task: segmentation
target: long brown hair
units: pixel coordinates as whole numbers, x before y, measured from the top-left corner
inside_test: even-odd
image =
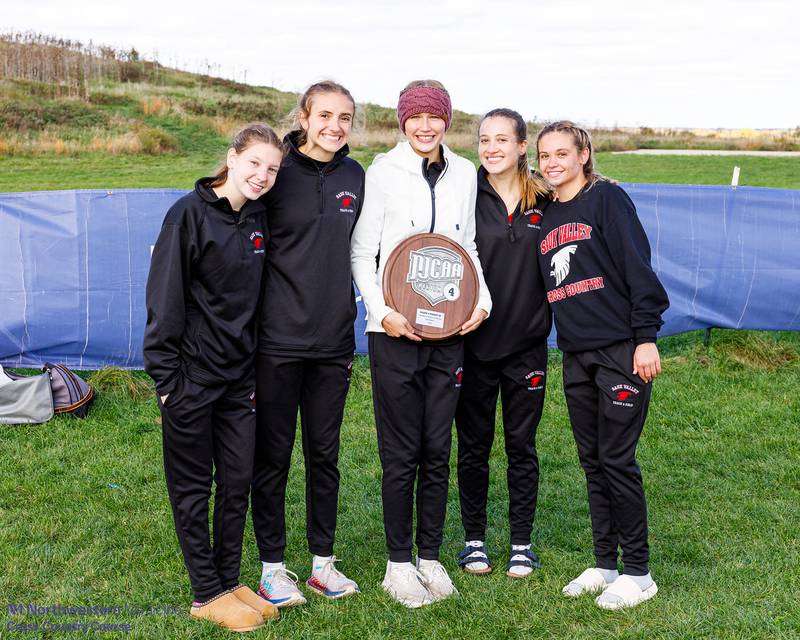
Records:
[[[536,142],[538,156],[538,150],[539,142],[546,134],[554,132],[565,133],[571,136],[579,154],[585,149],[589,151],[587,160],[583,167],[583,173],[588,183],[588,188],[591,188],[597,181],[602,180],[607,181],[608,179],[594,169],[594,151],[592,145],[591,138],[588,132],[571,121],[565,120],[548,123],[538,134]]]
[[[351,102],[353,106],[353,116],[355,117],[356,104],[350,92],[343,85],[331,80],[324,80],[313,84],[307,88],[305,92],[301,95],[296,106],[289,115],[291,122],[291,132],[297,134],[297,139],[296,143],[298,147],[303,146],[307,141],[307,132],[301,127],[300,117],[309,117],[313,98],[317,94],[338,93],[348,98]]]
[[[524,211],[535,206],[537,199],[550,196],[550,188],[540,175],[532,170],[529,164],[527,153],[518,155],[517,168],[517,182],[521,195],[521,210]],[[519,113],[509,108],[498,108],[490,111],[484,115],[480,122],[479,127],[486,119],[500,117],[508,119],[512,124],[516,141],[520,143],[527,140],[527,124]]]
[[[254,144],[263,143],[273,146],[278,149],[283,153],[284,149],[282,143],[272,128],[263,123],[252,123],[247,125],[237,132],[233,138],[229,147],[234,149],[238,155]],[[228,175],[228,170],[227,161],[223,161],[217,168],[213,175],[213,179],[209,186],[213,188],[222,186],[226,182]]]

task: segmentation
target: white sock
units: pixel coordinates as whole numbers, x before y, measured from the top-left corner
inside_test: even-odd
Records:
[[[522,577],[529,575],[533,569],[530,567],[516,565],[518,566],[512,566],[509,570],[509,572]],[[516,554],[512,553],[516,551],[521,551],[530,550],[531,544],[523,545],[518,545],[512,544],[512,551],[511,560],[513,560]]]
[[[320,556],[314,555],[312,561],[312,575],[319,575],[323,567],[327,562],[331,560],[333,556]]]
[[[477,558],[467,563],[471,570],[475,571],[479,571],[487,569],[490,566],[485,562]],[[480,540],[469,540],[465,542],[465,546],[470,547],[478,548],[484,546],[484,541]]]
[[[653,581],[650,573],[643,576],[637,576],[628,574],[624,574],[630,578],[635,581],[642,591],[648,589],[653,583]]]
[[[414,569],[415,568],[412,562],[397,562],[389,561],[388,566],[389,564],[389,570],[395,569],[408,568]]]
[[[613,583],[619,576],[618,570],[614,569],[607,569],[597,568],[597,570],[603,577],[606,583],[609,584]]]

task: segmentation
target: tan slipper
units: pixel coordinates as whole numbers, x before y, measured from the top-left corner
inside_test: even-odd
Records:
[[[232,594],[248,606],[260,613],[265,621],[277,619],[280,617],[279,609],[273,604],[258,595],[251,589],[245,585],[240,585],[232,591]]]
[[[245,632],[257,629],[264,625],[264,619],[260,613],[247,605],[230,592],[226,592],[198,606],[192,606],[190,610],[190,616],[197,619],[210,621],[222,627],[235,632]]]

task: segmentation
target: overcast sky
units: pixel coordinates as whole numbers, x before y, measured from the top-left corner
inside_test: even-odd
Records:
[[[398,91],[412,78],[437,78],[447,85],[456,108],[479,114],[497,106],[512,106],[529,119],[571,118],[590,125],[755,128],[783,128],[800,126],[800,3],[796,0],[678,0],[655,2],[623,0],[498,1],[442,0],[268,0],[196,1],[142,0],[118,3],[107,0],[0,0],[0,29],[38,32],[136,50],[166,65],[204,71],[206,60],[216,65],[221,75],[257,84],[295,91],[328,76],[345,84],[357,99],[395,107]]]

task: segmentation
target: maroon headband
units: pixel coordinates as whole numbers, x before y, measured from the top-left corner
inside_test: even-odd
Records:
[[[409,117],[422,113],[429,113],[440,117],[446,121],[446,129],[449,129],[452,119],[452,110],[450,97],[447,91],[437,87],[421,86],[409,89],[401,94],[397,108],[397,117],[400,128],[404,133],[404,124]]]

